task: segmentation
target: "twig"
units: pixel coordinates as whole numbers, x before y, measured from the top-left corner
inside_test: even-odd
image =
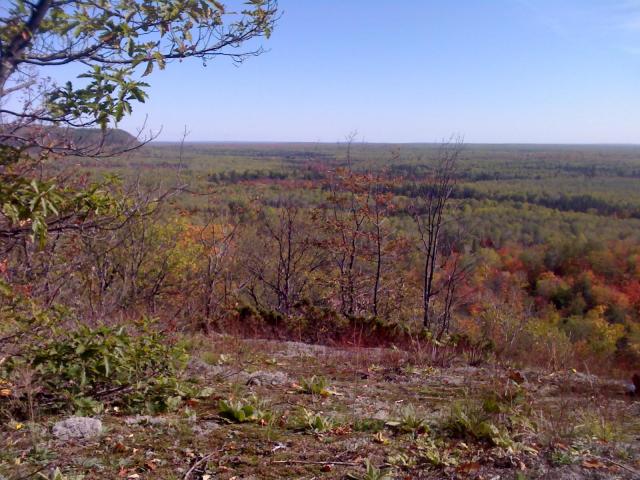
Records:
[[[629,472],[634,474],[637,478],[640,478],[640,471],[634,469],[628,466],[607,458],[600,457],[591,455],[591,457],[592,457],[601,461],[610,463],[623,469]]]
[[[275,460],[270,463],[280,464],[284,464],[288,463],[293,464],[298,464],[321,465],[330,465],[351,466],[360,466],[361,463],[350,462],[328,461],[315,461],[293,460]]]
[[[30,478],[41,472],[47,468],[52,464],[49,463],[45,465],[40,467],[36,470],[32,471],[32,472],[20,477],[15,477],[14,480],[25,480]]]
[[[196,462],[186,473],[183,478],[183,480],[188,480],[190,476],[198,467],[204,463],[206,463],[213,455],[213,453],[205,456]]]

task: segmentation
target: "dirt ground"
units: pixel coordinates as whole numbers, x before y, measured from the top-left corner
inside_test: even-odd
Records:
[[[188,372],[210,390],[211,396],[189,402],[173,413],[154,417],[125,415],[112,410],[99,417],[104,426],[101,436],[82,440],[59,440],[52,435],[52,425],[62,418],[48,418],[25,424],[12,423],[0,426],[0,479],[54,478],[53,472],[59,468],[59,479],[357,479],[627,479],[640,478],[640,400],[626,394],[624,383],[571,371],[550,373],[489,365],[470,366],[454,362],[446,367],[412,360],[408,353],[391,349],[339,349],[288,342],[252,341],[220,337],[194,340],[194,353]]]

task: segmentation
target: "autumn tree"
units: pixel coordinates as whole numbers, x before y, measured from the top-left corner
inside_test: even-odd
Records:
[[[451,244],[443,241],[445,237],[444,227],[448,219],[448,207],[457,179],[457,165],[462,145],[461,138],[441,144],[436,161],[431,173],[420,187],[420,190],[411,207],[413,217],[419,233],[419,246],[423,256],[422,295],[423,325],[427,330],[436,330],[438,337],[448,330],[457,287],[460,280],[462,270],[459,258]],[[434,301],[437,297],[441,299],[441,311],[436,313],[434,309]]]
[[[226,4],[213,0],[14,0],[0,3],[0,358],[0,377],[16,383],[21,380],[10,375],[16,364],[34,368],[35,357],[54,342],[71,346],[75,335],[99,336],[104,355],[113,353],[107,345],[119,343],[122,329],[93,330],[86,326],[82,302],[90,301],[89,311],[99,317],[120,308],[134,310],[141,303],[153,313],[157,301],[176,288],[176,262],[181,262],[179,236],[182,226],[157,232],[166,226],[149,220],[171,192],[151,191],[138,185],[125,186],[115,177],[95,182],[62,167],[65,157],[102,157],[122,153],[138,147],[149,138],[135,138],[113,128],[140,103],[146,101],[148,84],[144,79],[153,71],[190,58],[206,62],[223,56],[236,63],[261,53],[260,39],[269,37],[278,15],[276,0],[235,0]],[[64,64],[82,72],[60,85],[48,77]],[[51,381],[52,386],[85,384],[85,378],[78,378]],[[43,283],[47,298],[32,296],[34,279]],[[161,344],[155,333],[144,346],[145,355]],[[153,381],[163,370],[152,368],[144,370],[146,380]],[[134,355],[137,347],[123,352],[118,346],[118,357]],[[56,303],[65,292],[64,315]],[[99,379],[93,387],[101,389],[106,385]],[[96,266],[95,271],[77,270],[87,266]],[[81,281],[90,298],[82,297]],[[168,352],[159,353],[166,364]],[[55,283],[48,281],[53,270]],[[76,347],[64,348],[72,353]]]
[[[261,53],[262,49],[256,41],[270,35],[278,14],[276,0],[254,0],[227,5],[214,0],[77,0],[16,0],[2,5],[0,21],[0,223],[0,238],[6,241],[24,235],[42,239],[47,231],[77,230],[109,206],[104,186],[62,184],[59,178],[43,178],[35,171],[42,161],[66,155],[101,155],[118,153],[106,148],[107,127],[114,126],[139,103],[146,101],[148,84],[143,79],[156,68],[163,69],[170,63],[193,57],[204,62],[223,56],[237,63]],[[45,77],[55,67],[70,64],[85,68],[76,80],[59,85]],[[77,127],[101,127],[101,137],[79,142]],[[134,148],[138,142],[125,142],[117,151]]]
[[[261,207],[257,209],[255,237],[249,239],[249,244],[245,246],[244,261],[245,267],[250,277],[247,288],[249,295],[256,306],[279,312],[284,315],[291,315],[295,307],[308,296],[316,275],[324,263],[324,256],[318,247],[313,226],[306,210],[292,197],[283,197],[277,201],[273,208]]]
[[[399,312],[398,305],[402,304],[405,287],[405,279],[401,271],[409,246],[408,240],[403,233],[391,223],[392,217],[397,208],[396,199],[391,188],[396,183],[396,179],[390,177],[386,169],[378,172],[359,175],[359,182],[368,190],[366,210],[367,221],[365,227],[367,239],[366,249],[363,256],[365,261],[371,264],[370,268],[371,284],[370,313],[375,317],[388,318],[392,312]],[[392,161],[397,158],[394,154]]]
[[[349,168],[340,168],[331,174],[327,184],[328,193],[326,205],[322,207],[320,217],[324,233],[322,243],[337,273],[338,297],[338,308],[341,313],[347,316],[361,315],[367,311],[368,295],[366,287],[366,265],[364,258],[367,254],[370,238],[366,231],[369,220],[369,205],[372,192],[363,181],[362,175],[355,173]]]

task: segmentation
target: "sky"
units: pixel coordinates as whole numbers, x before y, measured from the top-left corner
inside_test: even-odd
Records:
[[[150,99],[119,125],[131,132],[146,123],[146,129],[161,130],[158,140],[179,141],[186,126],[189,141],[284,141],[337,142],[356,130],[358,140],[369,142],[434,142],[455,134],[464,136],[467,143],[640,143],[640,0],[279,0],[283,14],[271,38],[263,44],[269,51],[238,66],[225,59],[203,63],[197,60],[174,63],[148,77]]]

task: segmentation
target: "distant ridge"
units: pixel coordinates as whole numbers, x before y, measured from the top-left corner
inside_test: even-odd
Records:
[[[73,142],[80,146],[89,146],[104,141],[105,146],[116,147],[132,147],[139,143],[138,139],[127,131],[120,129],[109,129],[105,132],[97,128],[76,128],[64,131],[68,136],[70,135]]]
[[[7,126],[0,126],[0,143],[16,146],[24,145],[28,147],[32,145],[31,138],[38,145],[44,145],[50,141],[71,146],[80,150],[101,148],[101,150],[115,152],[133,148],[141,143],[137,138],[126,131],[121,129],[108,129],[104,131],[98,128],[62,128],[54,126],[27,126],[14,131]],[[3,138],[2,131],[6,131],[11,134]],[[16,136],[25,138],[16,141]]]

